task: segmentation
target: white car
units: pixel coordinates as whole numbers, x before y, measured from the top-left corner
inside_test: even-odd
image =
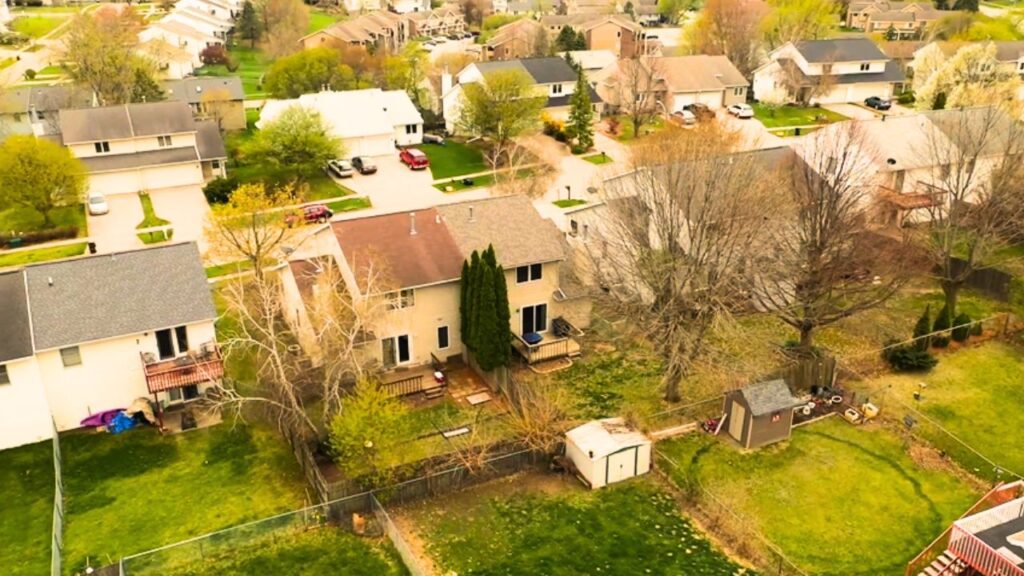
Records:
[[[754,117],[754,111],[748,104],[742,103],[739,103],[728,106],[727,112],[738,118],[747,119]]]
[[[95,193],[97,194],[90,194],[87,199],[87,209],[89,214],[95,216],[107,214],[109,211],[109,206],[104,196],[101,194]]]
[[[670,119],[674,122],[682,126],[691,126],[697,124],[697,118],[693,113],[688,110],[681,110],[672,113]]]

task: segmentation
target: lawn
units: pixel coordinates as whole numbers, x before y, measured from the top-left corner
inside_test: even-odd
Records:
[[[349,532],[326,527],[310,531],[287,533],[274,533],[240,546],[231,546],[228,552],[203,552],[203,559],[184,566],[176,564],[164,565],[151,573],[165,576],[219,576],[229,574],[239,576],[261,576],[279,574],[316,576],[341,573],[353,576],[400,576],[408,574],[397,553],[386,538],[359,537]],[[132,575],[150,573],[149,571],[140,571],[130,563]]]
[[[587,156],[583,156],[582,159],[586,161],[596,165],[600,165],[609,163],[613,162],[613,159],[605,153],[601,153],[593,154]]]
[[[30,207],[18,206],[0,210],[0,233],[5,234],[11,232],[21,233],[45,230],[56,227],[78,227],[79,236],[87,236],[87,228],[84,204],[75,205],[55,208],[51,213],[52,225],[46,226],[43,214]]]
[[[251,260],[242,260],[238,261],[211,266],[205,268],[206,278],[212,278],[249,271],[253,269],[253,265]]]
[[[419,148],[428,156],[430,163],[430,169],[434,179],[438,180],[488,171],[490,170],[489,166],[485,163],[482,152],[477,147],[451,140],[447,140],[444,145],[434,144],[424,144]]]
[[[269,428],[228,424],[166,437],[151,428],[135,429],[120,435],[73,433],[62,436],[67,511],[64,558],[68,571],[80,571],[88,560],[95,566],[114,562],[121,556],[136,553],[242,523],[301,507],[304,498],[302,478],[292,454],[278,435]]]
[[[443,192],[459,192],[493,185],[495,181],[494,174],[488,174],[486,175],[473,177],[468,185],[460,179],[449,180],[441,183],[433,184],[433,187]],[[451,190],[447,190],[450,186]]]
[[[759,531],[805,572],[819,576],[879,576],[903,574],[905,565],[978,499],[979,493],[941,467],[919,465],[910,457],[896,434],[877,424],[855,427],[836,417],[795,430],[791,441],[753,452],[742,452],[726,441],[701,433],[659,444],[659,449],[680,467],[666,466],[675,482],[685,487],[695,478],[743,519],[745,524]]]
[[[345,17],[341,14],[336,14],[314,9],[309,11],[309,22],[306,34],[310,34],[325,29]]]
[[[819,129],[821,127],[797,127],[795,128],[789,128],[770,130],[770,133],[779,137],[789,137],[807,135]]]
[[[913,395],[922,381],[927,384],[922,400],[916,404],[919,410],[990,459],[1018,474],[1024,474],[1024,450],[1020,450],[1019,439],[1024,426],[1024,398],[1021,376],[1024,372],[1024,349],[1000,342],[990,342],[940,356],[939,364],[927,374],[890,375],[864,383],[864,388],[872,391],[884,403],[885,399],[894,397],[908,404],[914,404]],[[993,479],[997,478],[991,466],[930,426],[921,425],[916,430],[978,476]],[[898,419],[907,411],[897,403],[891,402],[883,405]]]
[[[560,199],[552,202],[554,205],[560,208],[569,208],[582,205],[586,205],[587,201],[582,199]]]
[[[0,253],[0,268],[23,266],[29,264],[72,257],[82,255],[85,251],[87,247],[85,242],[56,246],[13,252],[4,252]]]
[[[480,575],[535,574],[548,576],[654,574],[717,575],[726,576],[752,574],[722,555],[693,524],[679,513],[675,499],[649,479],[637,479],[596,491],[585,491],[573,480],[522,477],[494,482],[430,503],[408,509],[408,517],[443,574],[476,574]],[[542,484],[532,490],[526,484]]]
[[[5,503],[0,509],[0,560],[5,572],[14,576],[32,576],[49,573],[50,557],[50,539],[53,507],[54,485],[52,444],[49,440],[0,452],[0,494],[5,494]]]
[[[372,204],[369,198],[365,197],[357,197],[353,198],[349,198],[327,203],[326,205],[330,210],[336,214],[338,213],[364,209],[372,207]]]
[[[173,229],[169,229],[167,230],[157,230],[149,232],[138,233],[137,236],[145,245],[154,244],[169,241],[173,238]]]
[[[38,71],[37,72],[37,76],[59,76],[64,74],[64,70],[61,66],[49,65]]]
[[[149,228],[168,225],[171,222],[157,216],[153,207],[151,197],[147,194],[140,193],[138,196],[142,207],[144,218],[136,227],[138,229]]]
[[[753,107],[756,119],[760,121],[766,128],[771,128],[824,124],[848,120],[846,116],[823,108],[813,107],[785,106],[772,108],[756,103]]]
[[[10,26],[13,31],[24,35],[33,39],[42,37],[51,32],[62,24],[68,21],[67,18],[41,15],[34,15],[30,16],[21,16],[16,18],[11,22]]]
[[[196,70],[197,76],[237,76],[241,78],[246,98],[251,99],[263,98],[267,95],[262,90],[262,77],[271,64],[270,59],[259,50],[236,44],[229,51],[232,56],[238,60],[239,68],[233,72],[228,70],[225,65],[206,65]]]
[[[614,135],[615,139],[622,142],[633,140],[635,139],[633,128],[633,124],[628,116],[615,116],[614,119],[618,121],[618,133]],[[652,121],[641,126],[640,131],[641,136],[656,132],[664,129],[666,125],[664,119],[657,115]]]
[[[8,57],[0,59],[0,70],[6,69],[16,63],[16,57]]]

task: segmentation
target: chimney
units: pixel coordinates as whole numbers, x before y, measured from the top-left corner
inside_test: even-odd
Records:
[[[442,97],[452,90],[453,86],[453,78],[446,65],[441,76],[441,95]]]
[[[410,215],[410,235],[416,235],[417,233],[416,227],[415,212],[411,212]]]
[[[474,212],[474,208],[471,204],[468,208],[469,208],[469,221],[471,222],[475,222]]]

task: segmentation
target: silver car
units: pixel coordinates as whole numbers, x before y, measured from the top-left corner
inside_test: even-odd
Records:
[[[327,171],[335,176],[339,178],[350,178],[356,173],[350,161],[341,159],[329,160],[327,166]]]
[[[89,195],[87,199],[87,208],[89,215],[97,216],[109,213],[109,206],[104,196],[98,193],[94,193]]]

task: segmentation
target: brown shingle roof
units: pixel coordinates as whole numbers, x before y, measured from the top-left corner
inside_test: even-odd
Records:
[[[726,56],[694,55],[690,56],[666,57],[655,58],[650,60],[656,74],[664,78],[670,90],[677,92],[687,92],[713,90],[721,90],[727,87],[748,86],[749,82],[736,68]]]
[[[529,199],[519,194],[439,206],[435,209],[442,216],[463,257],[467,257],[475,250],[483,250],[493,244],[499,264],[507,269],[524,264],[548,262],[565,259],[567,249],[563,235],[551,221],[542,217],[536,210]]]

